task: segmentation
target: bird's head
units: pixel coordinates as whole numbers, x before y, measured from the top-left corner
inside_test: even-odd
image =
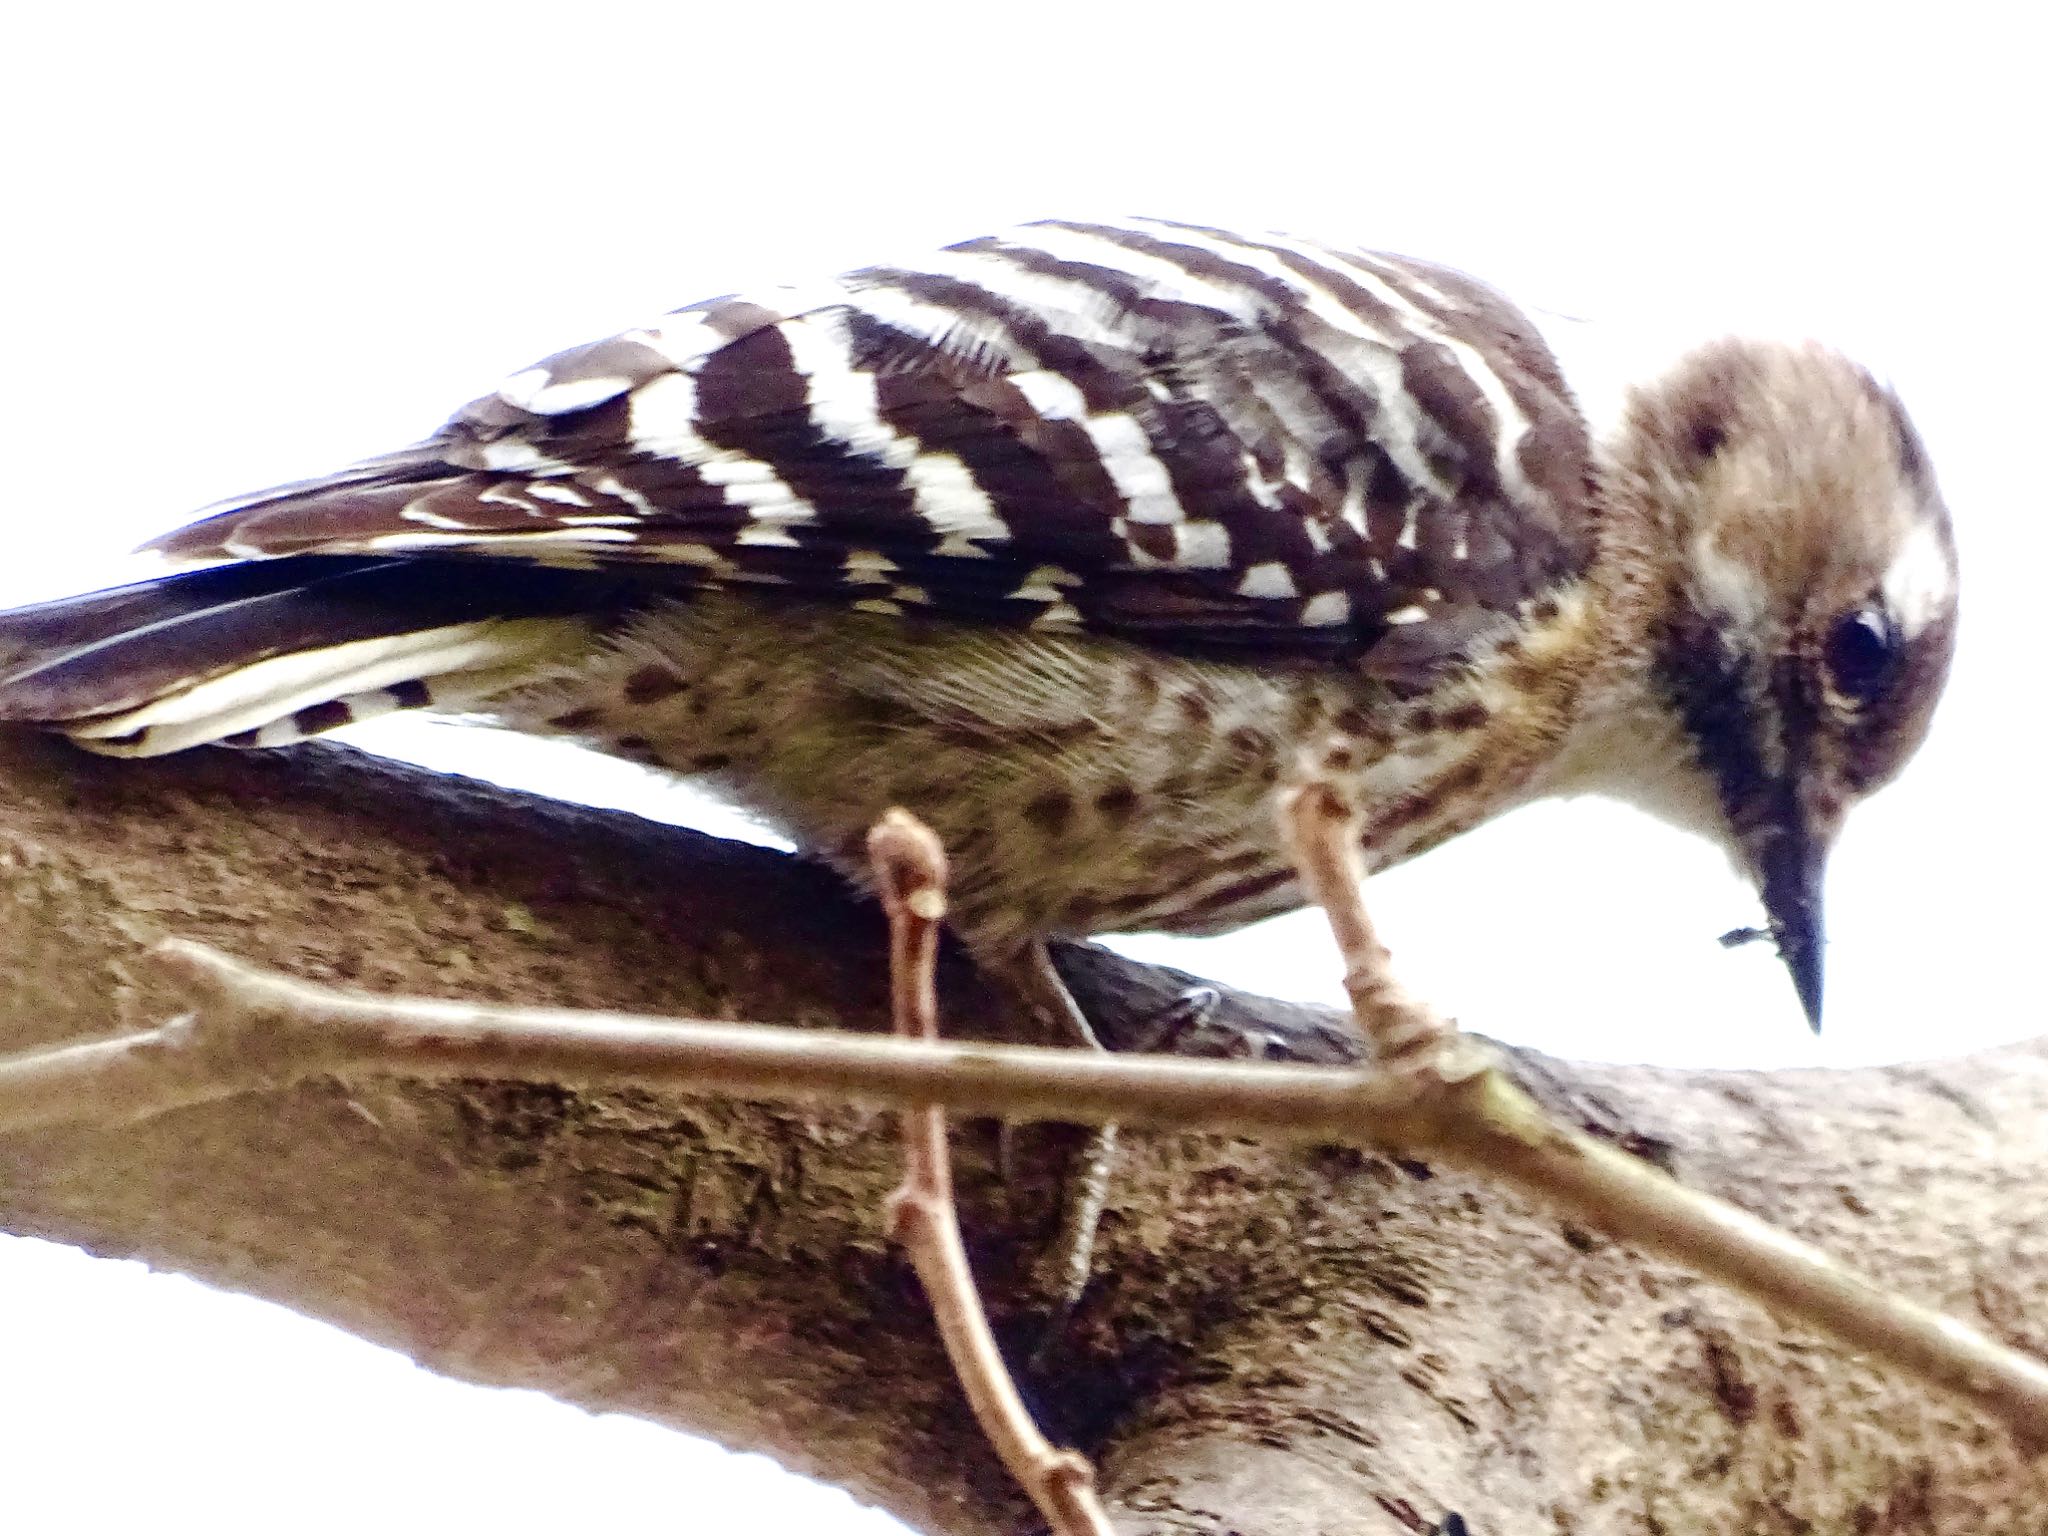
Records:
[[[1951,525],[1917,432],[1896,397],[1861,367],[1820,346],[1721,341],[1692,353],[1661,379],[1632,393],[1615,447],[1616,489],[1641,508],[1654,579],[1651,678],[1708,786],[1729,851],[1758,885],[1774,936],[1810,1020],[1819,1028],[1823,974],[1822,882],[1827,853],[1849,807],[1893,777],[1923,739],[1950,666],[1956,627],[1957,571]]]

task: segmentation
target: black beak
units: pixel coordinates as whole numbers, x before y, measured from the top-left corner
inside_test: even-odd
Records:
[[[1770,919],[1772,934],[1814,1033],[1821,1031],[1825,939],[1822,902],[1826,850],[1804,826],[1780,829],[1759,858],[1762,900]]]

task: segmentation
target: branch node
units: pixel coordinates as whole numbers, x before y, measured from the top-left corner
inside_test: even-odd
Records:
[[[947,910],[945,891],[949,867],[941,844],[934,833],[907,810],[892,807],[870,830],[867,847],[881,897],[892,916],[899,907],[925,924],[942,922]]]

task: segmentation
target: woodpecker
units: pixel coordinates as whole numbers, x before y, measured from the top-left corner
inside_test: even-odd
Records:
[[[52,727],[98,753],[150,756],[203,743],[272,747],[393,709],[437,709],[582,743],[714,784],[859,880],[865,830],[892,804],[915,809],[951,851],[954,925],[978,957],[1059,1006],[1046,940],[1135,929],[1215,933],[1297,906],[1303,895],[1274,828],[1273,792],[1303,749],[1337,741],[1371,870],[1401,862],[1521,802],[1593,789],[1632,800],[1710,837],[1753,879],[1807,1015],[1821,1019],[1823,861],[1848,807],[1895,775],[1923,736],[1952,658],[1958,581],[1950,523],[1920,438],[1893,392],[1821,345],[1715,339],[1628,389],[1609,419],[1589,420],[1538,325],[1488,286],[1418,259],[1165,221],[1044,222],[818,284],[713,298],[521,370],[416,446],[214,508],[149,547],[200,568],[0,616],[0,718]]]

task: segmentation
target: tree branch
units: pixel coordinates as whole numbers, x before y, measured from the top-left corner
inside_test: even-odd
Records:
[[[2021,1533],[2048,1493],[2039,1470],[1969,1418],[1781,1333],[1767,1317],[1440,1167],[1329,1152],[1268,1151],[1202,1138],[1146,1137],[1130,1147],[1062,1378],[1031,1384],[1041,1413],[1101,1460],[1118,1528],[1376,1531],[1458,1507],[1476,1534],[1549,1528],[1568,1510],[1577,1531],[1815,1527]],[[360,1078],[206,1104],[128,1127],[44,1132],[0,1141],[0,1214],[14,1228],[133,1254],[290,1302],[463,1374],[665,1418],[845,1482],[935,1530],[1005,1531],[1028,1519],[951,1405],[955,1388],[896,1267],[861,1217],[887,1190],[893,1156],[857,1111],[804,1115],[641,1093],[576,1094],[490,1083],[395,1087]],[[0,740],[0,939],[20,961],[0,982],[0,1028],[17,1048],[162,1023],[180,1004],[136,958],[168,930],[243,950],[271,969],[391,990],[824,1022],[873,1016],[878,925],[791,861],[323,752],[134,765],[91,762],[40,744]],[[2048,1248],[2032,1194],[2048,1171],[2048,1079],[2038,1047],[1937,1066],[1844,1074],[1677,1074],[1512,1060],[1516,1076],[1554,1110],[1810,1236],[1914,1294],[2035,1351]],[[961,1216],[998,1330],[1029,1326],[1028,1261],[1051,1223],[1063,1138],[1033,1137],[1017,1188],[990,1178],[987,1137],[970,1124],[959,1135]],[[1183,983],[1081,951],[1062,966],[1113,1042]],[[1225,999],[1223,1018],[1313,1059],[1341,1058],[1343,1034],[1327,1015]],[[951,969],[948,1017],[1003,1022]]]
[[[943,1106],[1006,1116],[1216,1130],[1439,1157],[1542,1196],[1588,1226],[1665,1255],[1833,1338],[1974,1402],[2036,1450],[2048,1444],[2048,1367],[1891,1292],[1733,1206],[1681,1187],[1646,1161],[1559,1126],[1467,1036],[1430,1074],[1113,1057],[1061,1049],[940,1045],[934,1029],[884,1040],[750,1025],[363,997],[263,974],[196,945],[171,940],[157,954],[190,991],[195,1013],[149,1033],[0,1060],[0,1132],[78,1119],[133,1118],[256,1089],[279,1090],[320,1074],[372,1071],[418,1080],[494,1077],[544,1084],[724,1092],[884,1103],[933,1116],[913,1162],[913,1188],[950,1182],[932,1171],[943,1137]],[[891,973],[914,988],[929,961],[900,956]],[[935,1019],[934,1000],[898,998],[911,1019]]]

